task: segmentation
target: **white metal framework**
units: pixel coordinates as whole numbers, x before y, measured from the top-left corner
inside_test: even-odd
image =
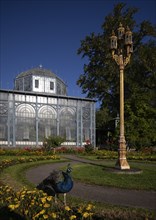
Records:
[[[95,101],[91,99],[87,99],[74,97],[70,97],[66,95],[66,85],[52,73],[43,69],[43,74],[41,74],[41,68],[37,68],[18,75],[15,81],[15,90],[0,90],[0,146],[38,146],[42,145],[44,137],[52,136],[56,136],[56,135],[64,137],[66,141],[64,144],[76,146],[82,146],[88,139],[95,147]],[[37,92],[34,87],[39,87],[41,90]],[[48,88],[49,89],[43,92],[42,89]],[[50,89],[54,91],[50,93]],[[47,84],[45,84],[45,78]],[[39,85],[43,85],[40,88]]]

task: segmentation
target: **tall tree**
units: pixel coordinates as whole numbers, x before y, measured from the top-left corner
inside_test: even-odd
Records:
[[[81,45],[77,52],[88,59],[88,63],[84,65],[84,73],[80,75],[77,84],[82,88],[82,92],[87,94],[87,97],[94,98],[101,102],[101,109],[108,109],[104,111],[109,113],[109,118],[114,118],[119,112],[119,69],[115,62],[112,60],[109,40],[113,29],[116,30],[121,22],[124,26],[128,26],[133,33],[134,52],[131,59],[131,63],[126,66],[125,71],[125,119],[126,137],[131,145],[139,147],[145,145],[154,145],[156,142],[155,136],[156,128],[156,102],[155,90],[156,80],[156,26],[152,25],[149,21],[144,21],[138,25],[133,16],[138,12],[138,8],[128,8],[125,3],[119,3],[114,8],[113,12],[106,16],[102,28],[102,32],[98,34],[93,33],[81,41]]]

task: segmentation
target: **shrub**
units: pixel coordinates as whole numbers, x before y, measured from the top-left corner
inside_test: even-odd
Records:
[[[73,147],[64,146],[60,146],[62,147],[58,147],[56,150],[56,153],[61,154],[65,153],[66,154],[83,154],[85,150],[85,148],[83,147],[79,147],[71,146]]]
[[[54,154],[55,152],[55,148],[60,146],[62,142],[63,143],[65,140],[65,139],[59,136],[50,136],[46,138],[44,138],[43,144],[43,148],[45,151],[49,151],[54,150]]]
[[[93,145],[91,144],[89,140],[87,140],[85,145],[84,145],[86,153],[91,153],[94,149]]]

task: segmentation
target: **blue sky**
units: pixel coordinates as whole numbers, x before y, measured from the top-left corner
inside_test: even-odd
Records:
[[[101,26],[104,21],[104,19],[113,9],[115,4],[122,1],[114,0],[9,0],[0,0],[0,81],[0,89],[13,89],[13,85],[16,75],[31,68],[41,65],[45,68],[52,71],[66,82],[68,86],[68,95],[72,96],[85,97],[85,94],[81,94],[81,89],[76,84],[80,74],[83,73],[83,66],[85,62],[80,55],[77,55],[77,51],[80,46],[80,41],[92,32],[98,33],[102,31]],[[156,0],[122,0],[129,6],[133,6],[139,8],[139,11],[135,17],[138,23],[144,20],[148,20],[156,24]]]

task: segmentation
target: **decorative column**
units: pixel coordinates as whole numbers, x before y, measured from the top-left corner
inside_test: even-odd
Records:
[[[133,52],[132,33],[128,27],[127,28],[125,33],[125,28],[123,27],[121,23],[120,24],[118,30],[118,37],[116,36],[114,31],[112,31],[112,36],[110,37],[111,41],[112,58],[113,58],[119,67],[120,77],[120,132],[119,141],[118,158],[117,162],[115,166],[118,170],[119,169],[123,170],[130,169],[130,167],[127,161],[126,156],[126,144],[124,130],[124,69],[126,65],[130,62],[131,53]]]

